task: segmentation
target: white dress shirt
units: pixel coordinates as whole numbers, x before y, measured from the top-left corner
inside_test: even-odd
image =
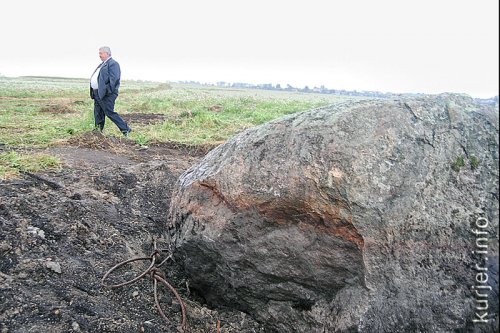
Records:
[[[90,81],[92,90],[93,89],[98,89],[98,79],[101,67],[105,64],[104,63],[108,61],[110,57],[107,59],[99,65],[97,69],[96,69],[91,77],[91,81]]]
[[[103,62],[94,72],[91,78],[90,84],[92,89],[98,89],[98,78]]]

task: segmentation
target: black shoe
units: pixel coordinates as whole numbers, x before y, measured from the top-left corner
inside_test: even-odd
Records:
[[[129,129],[123,132],[122,132],[125,137],[128,137],[129,135],[132,131],[132,130],[130,127]]]

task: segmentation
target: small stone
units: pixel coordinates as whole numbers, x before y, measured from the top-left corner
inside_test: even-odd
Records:
[[[7,252],[12,249],[12,246],[9,244],[5,242],[1,242],[3,243],[0,243],[0,252]]]
[[[56,273],[61,274],[62,272],[60,264],[58,262],[50,261],[46,261],[45,264],[46,268],[47,268],[55,272]]]
[[[40,229],[41,230],[38,230],[37,234],[40,238],[45,239],[45,233],[44,231]]]
[[[80,327],[78,323],[77,322],[73,322],[72,325],[72,329],[75,331],[80,331]]]
[[[39,228],[31,226],[28,226],[27,229],[27,231],[29,234],[36,235],[38,230],[39,230]]]
[[[28,226],[27,229],[28,234],[35,236],[37,236],[43,239],[45,239],[45,232],[39,228],[38,227]]]
[[[138,291],[134,291],[132,294],[133,297],[138,297],[139,296],[139,292]]]

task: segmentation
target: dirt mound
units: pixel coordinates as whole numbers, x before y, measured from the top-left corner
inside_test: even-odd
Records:
[[[62,114],[73,113],[78,112],[74,110],[67,104],[50,104],[43,107],[39,111],[43,113],[58,114]]]
[[[218,105],[213,105],[208,108],[209,111],[216,112],[221,112],[223,111],[223,107],[222,106],[217,104]]]
[[[103,155],[98,153],[100,150],[109,161],[109,156],[115,156],[119,159],[128,158],[138,162],[145,162],[157,159],[174,158],[179,161],[183,168],[189,168],[181,161],[192,161],[193,159],[201,157],[217,146],[216,144],[195,145],[191,145],[173,142],[152,142],[146,146],[142,146],[127,138],[119,137],[106,136],[101,133],[96,131],[91,131],[73,137],[68,141],[68,145],[49,149],[50,151],[58,153],[62,151],[66,158],[79,160],[81,156],[86,158],[90,151],[92,160],[97,155]]]
[[[106,136],[101,133],[97,131],[93,131],[89,132],[85,132],[80,135],[72,137],[69,141],[69,145],[84,148],[88,148],[98,150],[108,150],[119,151],[122,147],[128,140],[120,138],[110,136]]]
[[[55,147],[48,150],[61,157],[65,166],[60,171],[37,174],[37,178],[25,174],[21,179],[0,182],[0,331],[12,333],[33,332],[176,332],[180,323],[180,305],[166,287],[160,286],[159,301],[170,323],[163,320],[155,307],[151,279],[145,278],[127,287],[110,290],[102,286],[101,279],[108,270],[121,261],[135,257],[146,257],[151,254],[153,237],[157,240],[159,248],[168,249],[164,232],[171,192],[180,174],[201,156],[188,153],[187,147],[176,150],[174,146],[160,145],[141,150],[131,140],[110,138],[94,133],[86,133],[72,141],[74,146]],[[165,278],[180,294],[187,307],[188,332],[215,332],[219,321],[222,332],[264,332],[257,323],[243,313],[226,309],[210,309],[204,304],[204,300],[195,294],[178,263],[170,261],[161,266]],[[119,271],[125,277],[147,268],[145,263],[136,262]],[[162,259],[169,253],[163,251]]]
[[[129,114],[124,114],[122,117],[126,122],[131,124],[150,125],[161,123],[165,121],[166,119],[166,115],[161,114],[157,114],[151,113],[152,114],[140,113],[127,113]]]
[[[219,145],[217,144],[191,145],[174,142],[163,142],[161,143],[153,143],[149,145],[149,149],[154,151],[159,149],[160,150],[164,149],[171,150],[179,151],[191,156],[198,157],[204,156],[206,154],[211,150]]]
[[[120,137],[107,136],[97,131],[92,131],[90,132],[85,132],[80,135],[74,136],[67,142],[71,146],[101,150],[111,150],[125,153],[131,149],[134,150],[138,149],[143,150],[151,149],[156,151],[159,150],[167,150],[170,152],[173,150],[179,151],[187,154],[191,156],[199,156],[204,155],[209,151],[219,145],[219,143],[213,144],[193,145],[174,142],[150,142],[147,147],[141,146],[129,139]]]

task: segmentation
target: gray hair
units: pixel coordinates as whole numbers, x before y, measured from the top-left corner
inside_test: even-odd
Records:
[[[100,51],[101,51],[105,52],[109,54],[110,57],[111,55],[111,49],[107,46],[102,46],[104,47],[100,47],[99,50]]]

